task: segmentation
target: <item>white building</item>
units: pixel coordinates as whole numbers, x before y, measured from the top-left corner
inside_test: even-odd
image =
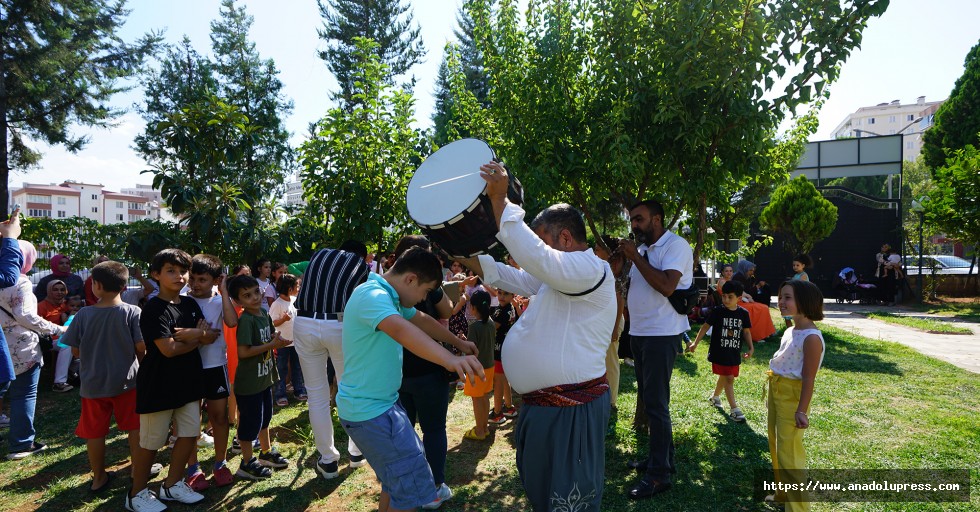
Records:
[[[286,188],[286,196],[285,205],[288,207],[305,207],[306,202],[303,196],[304,192],[302,182],[297,180],[287,183]]]
[[[162,217],[160,203],[152,199],[152,192],[159,196],[158,192],[145,185],[119,192],[105,190],[103,185],[66,181],[61,184],[38,184],[24,183],[22,188],[11,191],[11,204],[20,204],[24,215],[31,217],[45,217],[56,218],[85,217],[102,224],[130,223],[140,220]],[[127,192],[136,190],[146,193],[151,197]]]
[[[66,218],[77,216],[82,216],[80,201],[81,192],[65,186],[47,185],[24,183],[23,187],[11,192],[11,204],[19,204],[24,215],[30,217]]]
[[[925,102],[925,96],[920,96],[915,103],[903,104],[898,100],[867,107],[862,107],[847,116],[832,132],[832,138],[854,138],[903,134],[903,159],[911,162],[918,158],[922,147],[922,135],[933,123],[934,115],[943,101]]]
[[[107,191],[103,195],[104,204],[103,209],[105,213],[103,224],[110,224],[129,223],[147,219],[149,218],[149,211],[148,207],[149,199],[136,195],[124,194]]]
[[[175,222],[176,218],[170,213],[169,209],[163,206],[164,204],[161,191],[155,189],[150,185],[138,184],[133,188],[125,188],[120,190],[120,193],[130,195],[143,197],[148,199],[147,207],[149,213],[148,218]]]

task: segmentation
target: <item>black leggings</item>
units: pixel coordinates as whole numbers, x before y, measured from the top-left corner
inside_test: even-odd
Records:
[[[272,388],[270,387],[256,394],[246,395],[235,394],[239,413],[239,423],[237,434],[240,443],[253,442],[257,439],[260,431],[269,427],[273,410],[273,399]]]

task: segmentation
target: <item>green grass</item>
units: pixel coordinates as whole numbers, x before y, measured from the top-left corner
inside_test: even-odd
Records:
[[[950,317],[957,320],[976,322],[980,322],[980,302],[975,298],[971,300],[930,302],[914,308],[918,310],[927,313]]]
[[[980,463],[980,437],[976,411],[980,409],[980,379],[975,375],[897,344],[870,340],[835,329],[824,330],[828,350],[818,380],[805,441],[811,468],[973,468],[972,485],[977,486]],[[767,362],[779,344],[772,341],[756,346],[755,358],[745,362],[735,389],[748,423],[732,424],[723,412],[708,405],[706,398],[716,383],[703,352],[678,358],[672,380],[672,412],[678,469],[673,490],[653,500],[633,504],[623,496],[636,477],[624,464],[643,450],[648,441],[631,430],[636,391],[633,369],[623,366],[616,430],[607,440],[604,511],[638,511],[767,510],[752,497],[752,470],[770,467],[766,431],[766,409],[761,397]],[[0,461],[0,510],[120,510],[129,479],[125,437],[113,432],[108,451],[109,464],[121,474],[109,492],[96,498],[88,493],[89,475],[84,445],[73,433],[80,406],[77,394],[52,394],[49,368],[43,372],[37,421],[39,439],[49,444],[49,450],[19,462]],[[273,436],[282,453],[298,464],[277,472],[271,480],[256,483],[236,482],[233,486],[205,491],[207,500],[203,506],[170,505],[170,511],[259,510],[289,512],[301,510],[362,512],[376,509],[379,487],[369,467],[350,470],[343,454],[340,478],[325,482],[312,470],[317,450],[312,446],[305,404],[294,404],[278,410],[273,419]],[[450,406],[447,481],[456,494],[442,511],[523,511],[528,509],[514,463],[513,426],[510,422],[495,431],[492,442],[461,441],[463,432],[472,425],[471,401],[459,392]],[[974,491],[971,503],[945,504],[886,503],[814,503],[813,510],[978,510],[980,495]],[[344,453],[347,438],[335,421],[337,447]],[[166,463],[169,452],[162,451],[156,460]],[[210,460],[209,450],[203,450],[201,459]],[[237,470],[237,455],[229,463]]]
[[[929,333],[938,334],[966,334],[968,335],[974,333],[971,329],[957,326],[945,321],[929,318],[914,317],[878,311],[864,314],[869,318],[895,324],[909,327]]]

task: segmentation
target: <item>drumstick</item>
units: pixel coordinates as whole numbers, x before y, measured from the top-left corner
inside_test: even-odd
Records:
[[[470,173],[459,176],[451,178],[421,186],[418,188],[422,189],[427,188],[434,186],[444,184],[453,181],[461,179],[479,173]]]

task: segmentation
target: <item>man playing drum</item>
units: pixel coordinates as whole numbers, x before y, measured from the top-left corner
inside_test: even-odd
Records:
[[[481,275],[486,283],[535,299],[508,333],[501,359],[513,389],[522,394],[523,402],[516,429],[517,465],[529,501],[535,511],[553,510],[561,505],[570,510],[600,511],[604,480],[604,439],[610,411],[610,395],[605,373],[605,355],[616,314],[615,280],[607,263],[596,256],[586,242],[585,224],[580,213],[567,204],[554,205],[541,212],[528,226],[523,223],[525,212],[507,199],[508,176],[503,166],[492,161],[480,167],[500,233],[496,235],[522,269],[496,262],[486,254],[462,262]]]

